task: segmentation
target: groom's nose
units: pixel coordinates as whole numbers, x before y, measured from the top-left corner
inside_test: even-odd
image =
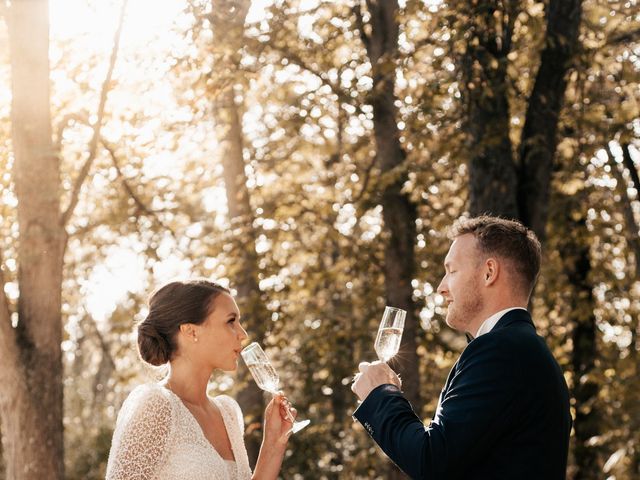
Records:
[[[448,291],[448,287],[447,287],[445,282],[445,278],[443,277],[436,290],[438,294],[445,296]]]

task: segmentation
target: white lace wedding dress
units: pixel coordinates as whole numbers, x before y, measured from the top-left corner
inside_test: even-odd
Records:
[[[127,398],[119,412],[108,461],[106,480],[113,480],[202,480],[248,480],[252,475],[243,438],[244,426],[242,413],[236,401],[224,394],[212,399],[220,411],[229,437],[235,461],[224,460],[210,444],[195,418],[178,397],[171,391],[157,384],[145,384],[135,388]]]

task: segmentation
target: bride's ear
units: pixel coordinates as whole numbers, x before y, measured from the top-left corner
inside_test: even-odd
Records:
[[[197,343],[198,339],[196,329],[194,324],[190,323],[185,323],[180,325],[179,329],[181,334],[186,340],[190,342]]]

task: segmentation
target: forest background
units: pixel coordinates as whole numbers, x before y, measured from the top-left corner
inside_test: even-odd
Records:
[[[445,307],[436,291],[448,245],[447,229],[458,216],[488,212],[521,220],[543,239],[544,265],[531,306],[537,328],[553,350],[570,384],[573,421],[569,479],[640,479],[640,383],[638,379],[640,271],[640,8],[638,0],[339,0],[123,0],[1,0],[0,9],[0,405],[2,448],[1,479],[102,479],[117,411],[135,385],[163,374],[143,367],[137,356],[133,325],[144,317],[147,294],[174,277],[203,276],[216,279],[234,289],[250,336],[266,346],[297,409],[313,423],[291,439],[282,478],[402,478],[351,416],[357,402],[348,385],[359,361],[374,359],[373,340],[385,303],[409,311],[401,351],[393,366],[403,375],[405,392],[426,422],[433,413],[440,388],[466,341],[444,324]],[[242,367],[236,375],[215,375],[210,393],[230,393],[238,398],[246,415],[248,449],[255,456],[264,399]]]

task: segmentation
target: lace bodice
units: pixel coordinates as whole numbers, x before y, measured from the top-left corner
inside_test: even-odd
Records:
[[[197,421],[179,398],[169,390],[157,384],[145,384],[134,389],[125,401],[119,413],[109,456],[106,476],[107,480],[187,480],[248,480],[252,475],[243,438],[244,426],[242,413],[236,401],[225,395],[215,397],[213,401],[220,411],[230,440],[235,462],[225,461],[210,444]]]

